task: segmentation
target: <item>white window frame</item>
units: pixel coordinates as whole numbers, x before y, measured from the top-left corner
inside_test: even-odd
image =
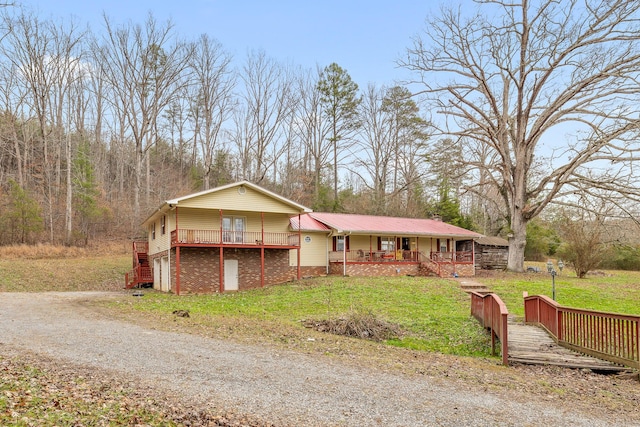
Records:
[[[389,252],[395,252],[396,241],[395,237],[383,236],[381,236],[380,241],[380,247],[382,251]]]
[[[244,238],[244,234],[246,230],[246,216],[223,216],[222,224],[223,230],[223,243],[243,243]],[[242,229],[237,231],[237,222],[238,220],[242,221]],[[228,221],[228,225],[224,224]]]

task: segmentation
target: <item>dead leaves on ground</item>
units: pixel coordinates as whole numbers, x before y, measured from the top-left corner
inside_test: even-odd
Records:
[[[272,424],[259,421],[248,416],[229,413],[222,414],[196,407],[189,407],[167,399],[158,399],[115,378],[98,373],[94,375],[88,372],[77,373],[75,368],[50,365],[43,370],[21,360],[0,357],[0,425],[47,426],[110,426],[114,425],[151,426],[272,427]]]

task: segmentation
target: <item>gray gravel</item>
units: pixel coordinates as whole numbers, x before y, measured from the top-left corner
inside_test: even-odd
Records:
[[[506,396],[492,395],[473,387],[463,390],[453,384],[428,378],[413,378],[343,365],[336,361],[263,347],[240,344],[186,334],[159,331],[107,318],[79,302],[110,295],[102,292],[82,292],[78,293],[0,293],[0,355],[26,351],[44,355],[60,361],[119,373],[192,402],[242,413],[252,414],[278,425],[311,426],[421,426],[429,425],[450,426],[544,426],[553,424],[567,426],[614,426],[617,420],[597,419],[573,412],[571,408],[540,402],[521,403],[512,401]],[[121,298],[133,298],[121,293]]]

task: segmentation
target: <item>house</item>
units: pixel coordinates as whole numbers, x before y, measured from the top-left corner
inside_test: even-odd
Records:
[[[481,237],[480,234],[436,220],[333,213],[313,212],[291,218],[291,229],[301,231],[301,257],[303,266],[326,266],[328,273],[352,276],[433,275],[444,277],[475,275],[473,244],[468,245],[470,250],[461,249],[462,244]]]
[[[177,293],[212,293],[255,288],[302,278],[330,274],[361,276],[386,275],[435,275],[443,277],[474,275],[474,250],[460,250],[461,244],[480,238],[479,234],[435,220],[385,217],[314,212],[310,209],[247,181],[243,181],[166,201],[142,223],[148,233],[146,241],[133,242],[133,269],[125,276],[126,288],[152,283],[155,289]]]

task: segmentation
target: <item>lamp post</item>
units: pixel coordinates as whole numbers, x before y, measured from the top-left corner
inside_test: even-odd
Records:
[[[555,281],[556,272],[553,268],[550,273],[552,277],[552,298],[555,302],[556,298],[556,294]]]
[[[558,267],[560,271],[561,273],[564,267],[564,264],[562,260],[559,260],[558,263]]]
[[[548,260],[546,264],[548,272],[549,273],[551,273],[553,269],[553,264],[551,260]]]

